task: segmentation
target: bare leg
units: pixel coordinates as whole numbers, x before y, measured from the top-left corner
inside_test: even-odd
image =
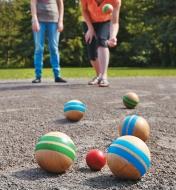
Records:
[[[96,73],[96,76],[99,77],[100,71],[98,59],[94,60],[92,60],[90,61],[92,66],[94,69]]]
[[[101,76],[100,70],[99,63],[98,59],[94,60],[95,61],[92,60],[90,61],[93,68],[94,68],[96,74],[96,78],[95,76],[91,81],[88,82],[89,85],[94,85],[99,84]]]
[[[98,53],[99,67],[100,67],[99,69],[102,76],[100,77],[103,79],[107,79],[107,73],[109,62],[109,49],[105,47],[98,47]]]

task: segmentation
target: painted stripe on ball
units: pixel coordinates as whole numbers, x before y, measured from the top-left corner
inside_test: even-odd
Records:
[[[64,112],[76,110],[75,111],[85,112],[85,108],[81,106],[77,105],[74,105],[70,106],[64,107]]]
[[[67,149],[75,154],[77,154],[75,152],[77,151],[75,151],[71,148],[63,144],[55,142],[47,141],[40,141],[42,142],[38,142],[37,145],[40,144],[53,144],[54,145],[63,147]]]
[[[128,152],[120,147],[112,146],[110,146],[108,150],[108,153],[114,154],[120,156],[124,159],[126,160],[136,168],[139,172],[141,176],[145,174],[146,172],[146,170],[142,163],[132,155]]]
[[[58,144],[60,143],[56,144],[54,142],[54,144],[50,142],[41,142],[43,143],[38,143],[36,146],[36,147],[35,151],[42,150],[50,150],[55,151],[61,153],[62,153],[67,156],[73,160],[75,159],[75,152],[67,147],[62,146],[62,144]]]
[[[70,139],[60,138],[62,137],[49,136],[45,135],[45,136],[40,137],[38,142],[45,141],[54,142],[63,144],[71,148],[75,151],[76,151],[76,146],[70,141],[68,140]]]
[[[128,116],[126,117],[124,123],[123,121],[122,129],[122,133],[123,137],[125,135],[132,135],[134,130],[134,128],[136,124],[138,117],[139,116],[133,115],[132,116]]]
[[[131,135],[133,135],[134,129],[134,128],[139,117],[136,115],[134,115],[130,117],[132,117],[132,118],[129,123],[129,124],[127,128],[126,134]]]
[[[75,105],[79,105],[85,107],[86,107],[86,105],[80,102],[68,102],[64,104],[64,107],[69,106]]]
[[[149,158],[144,152],[134,145],[126,140],[119,139],[115,142],[114,143],[114,144],[111,144],[113,145],[115,144],[116,145],[120,145],[127,148],[128,150],[133,152],[138,158],[139,156],[139,159],[142,159],[142,163],[143,161],[147,169],[148,168],[150,167],[150,160]]]
[[[103,12],[107,12],[109,9],[108,5],[104,6]]]
[[[122,133],[121,131],[122,135],[126,135],[126,125],[127,127],[130,120],[131,116],[127,116],[123,122],[122,129]]]
[[[135,101],[131,99],[127,96],[124,96],[123,99],[124,101],[134,106],[137,105],[138,102]]]

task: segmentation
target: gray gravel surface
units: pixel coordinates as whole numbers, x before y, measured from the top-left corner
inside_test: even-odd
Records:
[[[57,84],[50,80],[45,80],[40,84],[32,84],[30,80],[6,81],[0,81],[0,180],[0,190],[62,190],[75,189],[80,190],[99,189],[109,189],[113,190],[120,189],[166,189],[176,190],[176,78],[145,78],[139,77],[137,78],[120,78],[110,79],[111,85],[109,88],[101,88],[97,86],[87,86],[87,79],[70,79],[67,84]],[[146,142],[151,152],[152,165],[149,171],[138,181],[123,181],[118,179],[113,176],[107,166],[103,168],[101,172],[91,172],[86,165],[85,160],[86,152],[93,148],[96,148],[105,151],[114,139],[118,137],[117,126],[127,114],[138,114],[144,117],[148,122],[151,128],[151,132],[150,139]],[[51,131],[60,131],[65,133],[71,137],[77,148],[77,159],[72,168],[62,175],[57,175],[49,174],[39,168],[34,159],[34,150],[36,142],[40,136]],[[72,99],[77,99],[82,101],[87,105],[88,109],[85,116],[81,121],[73,123],[66,120],[63,114],[63,104]],[[134,110],[125,109],[122,103],[122,96],[129,91],[134,91],[140,96],[140,103]]]

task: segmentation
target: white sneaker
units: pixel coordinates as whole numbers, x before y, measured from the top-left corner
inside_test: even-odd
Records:
[[[100,83],[101,79],[99,77],[95,77],[90,81],[89,80],[88,85],[95,85]]]
[[[100,83],[99,84],[100,87],[108,87],[109,85],[109,83],[107,79],[101,79]]]

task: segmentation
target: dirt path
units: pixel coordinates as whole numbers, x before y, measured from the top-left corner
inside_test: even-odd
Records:
[[[38,85],[31,84],[31,81],[0,81],[0,185],[0,189],[5,190],[31,190],[64,190],[113,189],[165,189],[176,189],[176,78],[117,78],[111,80],[111,84],[110,88],[101,88],[87,85],[87,80],[70,80],[68,84],[59,85],[47,80]],[[106,166],[101,172],[91,172],[87,167],[85,161],[85,156],[88,150],[92,148],[98,148],[105,151],[114,139],[118,137],[117,130],[117,126],[124,116],[130,114],[138,114],[142,116],[147,120],[151,127],[151,135],[147,143],[150,149],[152,158],[152,165],[149,171],[141,180],[136,182],[128,181],[123,181],[116,179]],[[77,160],[71,169],[62,175],[55,175],[49,174],[38,168],[33,156],[35,144],[40,136],[51,131],[60,131],[65,133],[71,137],[77,147]],[[67,101],[73,99],[78,99],[86,103],[88,110],[83,120],[79,122],[75,123],[68,122],[63,115],[63,104]],[[129,110],[124,108],[121,97],[128,91],[135,91],[139,96],[141,101],[137,108],[133,110]]]

